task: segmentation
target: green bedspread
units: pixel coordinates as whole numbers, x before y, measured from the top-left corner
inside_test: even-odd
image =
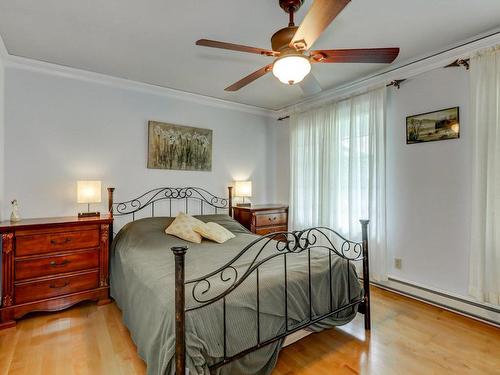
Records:
[[[185,241],[163,233],[173,218],[158,217],[138,220],[123,227],[113,241],[111,261],[111,294],[122,311],[124,323],[128,327],[139,354],[146,361],[148,374],[154,375],[174,374],[175,337],[174,314],[174,258],[170,248],[177,245],[185,245]],[[222,301],[186,313],[186,339],[187,365],[191,374],[209,374],[207,365],[213,364],[223,356],[223,341]],[[232,231],[237,236],[222,245],[206,240],[199,244],[188,243],[189,249],[186,255],[186,280],[204,275],[223,265],[248,244],[258,238],[226,215],[206,215],[197,217],[206,222],[215,221]],[[227,337],[227,356],[232,355],[257,344],[257,312],[256,278],[254,273],[226,297]],[[260,336],[261,341],[283,332],[285,328],[284,258],[280,256],[259,267]],[[307,256],[306,252],[287,255],[288,306],[289,328],[309,320],[309,297]],[[238,360],[220,368],[216,373],[233,375],[270,374],[275,364],[282,344],[282,340],[253,352]],[[318,316],[330,311],[329,271],[327,251],[314,249],[311,253],[312,297],[312,316]],[[362,292],[354,267],[347,267],[345,260],[335,255],[332,259],[333,308],[347,304],[349,284],[351,300],[359,298]],[[347,309],[333,317],[322,321],[310,329],[317,330],[347,323],[355,317],[356,309]],[[256,249],[239,259],[235,267],[242,274],[255,254]],[[198,305],[192,298],[191,290],[186,289],[186,307]],[[271,241],[262,254],[264,256],[276,252],[275,242]],[[222,290],[224,283],[218,278],[219,283],[212,282],[210,292]],[[225,276],[232,276],[230,271]]]

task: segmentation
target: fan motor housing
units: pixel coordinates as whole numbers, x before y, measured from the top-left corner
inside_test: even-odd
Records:
[[[282,52],[291,46],[289,45],[298,28],[297,26],[290,26],[281,29],[274,33],[271,39],[271,44],[274,51]]]
[[[293,12],[293,13],[298,11],[303,4],[304,0],[279,0],[279,4],[282,9],[287,13]]]

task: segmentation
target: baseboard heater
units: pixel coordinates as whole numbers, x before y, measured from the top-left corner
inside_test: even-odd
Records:
[[[413,283],[388,276],[388,282],[371,282],[371,284],[390,291],[401,294],[420,301],[431,304],[456,313],[499,327],[500,327],[500,309],[492,305],[486,305],[440,291],[435,290]]]

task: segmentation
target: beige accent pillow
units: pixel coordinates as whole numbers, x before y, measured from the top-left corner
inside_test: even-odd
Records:
[[[193,230],[205,238],[214,241],[218,243],[223,243],[230,239],[234,238],[235,236],[234,234],[222,226],[216,223],[212,222],[204,223],[198,225],[193,228]]]
[[[179,212],[174,221],[165,229],[165,233],[175,236],[187,241],[195,243],[201,243],[202,237],[201,235],[193,230],[194,226],[195,227],[205,223],[193,217],[182,212]]]

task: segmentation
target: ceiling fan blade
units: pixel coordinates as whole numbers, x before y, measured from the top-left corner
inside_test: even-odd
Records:
[[[299,84],[300,87],[305,95],[311,95],[316,94],[322,91],[322,88],[320,84],[316,78],[312,73],[309,73]]]
[[[243,52],[258,54],[268,56],[277,56],[281,53],[275,51],[269,50],[253,47],[242,45],[211,40],[203,39],[199,39],[201,40],[196,41],[196,45],[208,47],[224,49],[236,51]]]
[[[348,49],[326,50],[321,50],[311,51],[312,62],[327,63],[391,63],[395,60],[399,53],[399,48],[372,48],[370,49]]]
[[[272,70],[272,64],[270,64],[254,72],[233,84],[225,89],[225,91],[232,91],[230,92],[236,91],[245,86],[249,84],[259,78],[263,76]]]
[[[300,25],[290,43],[290,46],[300,50],[306,50],[310,48],[328,26],[350,1],[351,0],[315,0],[309,9],[308,12]]]

